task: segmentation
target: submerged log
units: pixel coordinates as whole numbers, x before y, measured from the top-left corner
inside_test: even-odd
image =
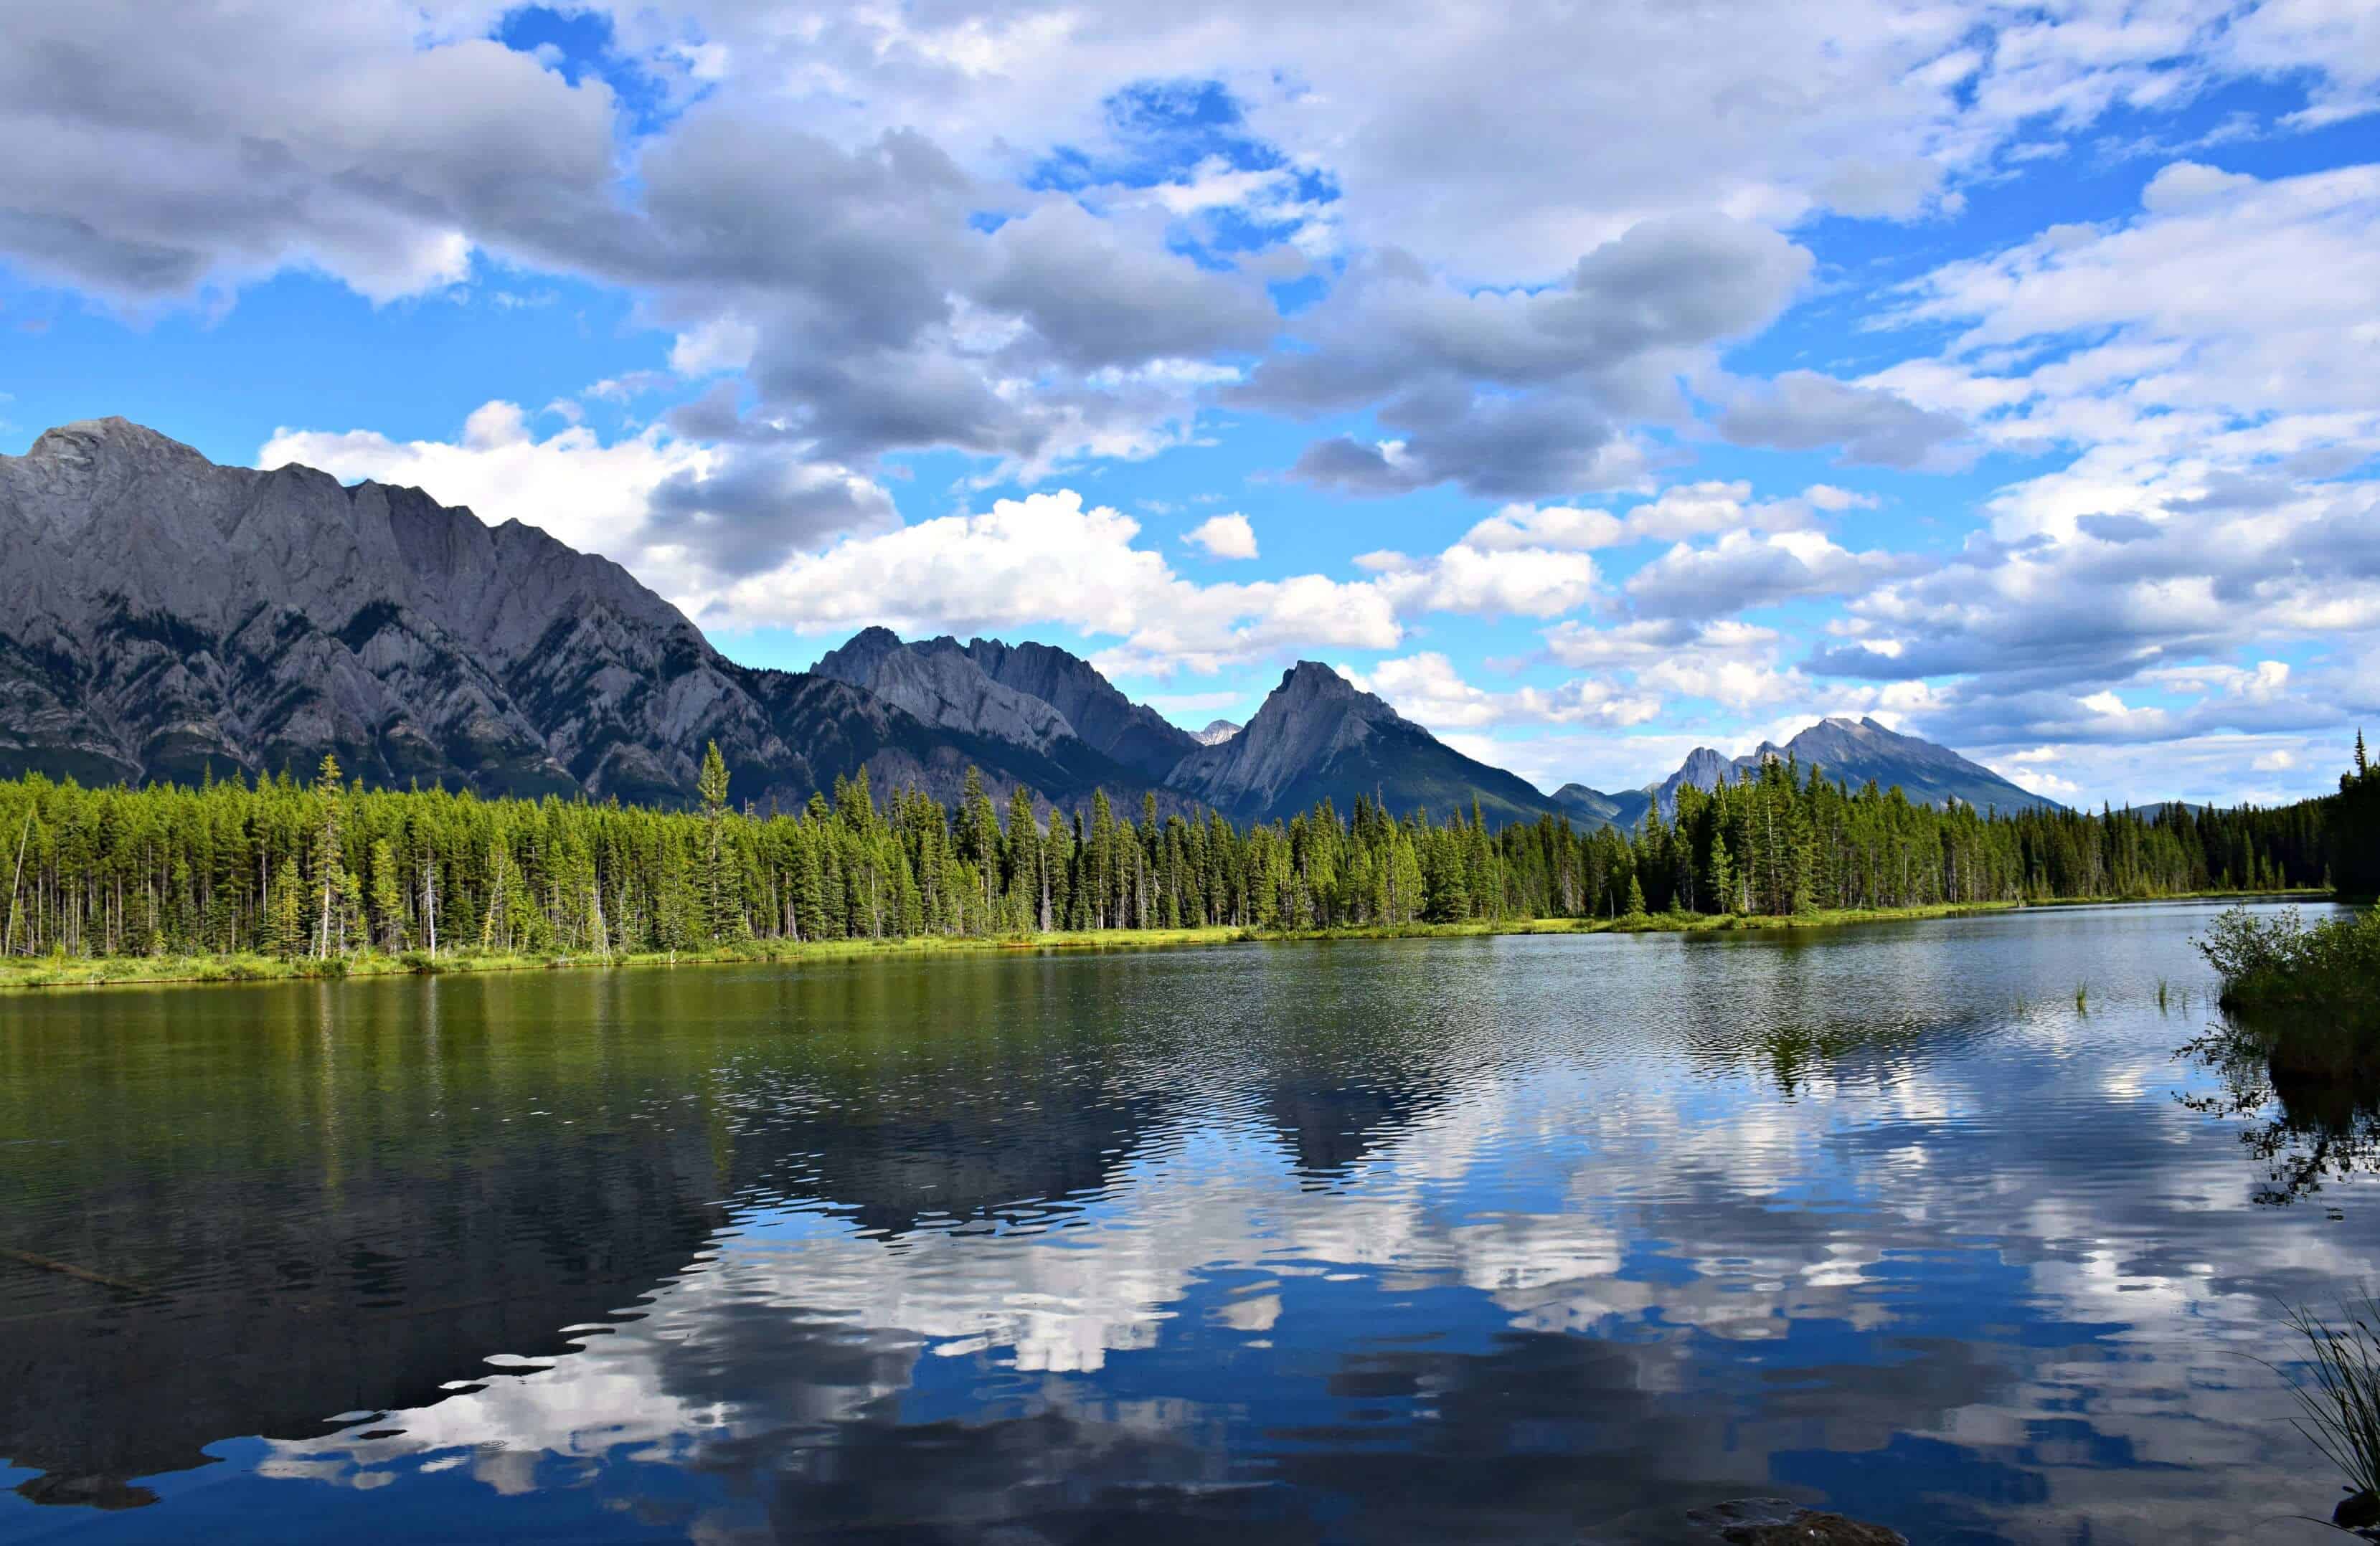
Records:
[[[156,1296],[160,1291],[140,1283],[98,1273],[30,1252],[0,1247],[0,1257],[96,1285],[144,1296]]]

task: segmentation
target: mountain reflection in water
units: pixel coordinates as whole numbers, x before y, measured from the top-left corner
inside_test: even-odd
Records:
[[[2197,972],[2187,941],[2211,911],[2180,907],[2033,913],[1801,936],[1366,942],[1091,957],[1020,956],[85,995],[11,1001],[1,1039],[0,1295],[1,1539],[398,1539],[1402,1541],[1694,1540],[1685,1509],[1747,1493],[1790,1494],[1937,1541],[2280,1540],[2332,1496],[2264,1359],[2288,1356],[2278,1302],[2320,1298],[2371,1270],[2380,1226],[2335,1178],[2319,1210],[2255,1207],[2270,1178],[2235,1136],[2274,1118],[2233,1069],[2171,1057],[2206,1017],[2161,1012],[2155,985]],[[141,1291],[40,1269],[23,1256],[72,1265]]]

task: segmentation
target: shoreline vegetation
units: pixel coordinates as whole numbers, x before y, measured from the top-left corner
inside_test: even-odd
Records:
[[[2242,898],[2237,890],[2148,898],[2067,898],[2043,902],[2005,900],[1888,908],[1820,911],[1776,915],[1666,912],[1609,918],[1519,918],[1268,930],[1228,925],[808,941],[751,940],[671,951],[542,953],[461,948],[432,956],[417,949],[389,955],[368,949],[341,957],[273,956],[251,952],[200,955],[0,958],[0,992],[75,987],[315,981],[364,977],[802,963],[894,956],[1117,951],[1275,943],[1538,936],[1746,933],[1826,929],[1867,924],[1937,920],[2045,908]],[[2255,900],[2321,900],[2323,893],[2300,890],[2247,894]]]
[[[1548,816],[1492,827],[1478,807],[1397,814],[1359,794],[1344,815],[1327,799],[1289,819],[1238,825],[1213,812],[1161,814],[1152,792],[1135,814],[1096,791],[1087,809],[1065,811],[1014,788],[1004,815],[972,768],[954,805],[911,788],[879,797],[863,773],[789,812],[730,803],[730,771],[711,745],[694,809],[364,788],[326,755],[314,779],[237,776],[199,785],[88,788],[31,773],[0,787],[0,988],[115,982],[216,981],[534,968],[563,964],[777,960],[907,950],[1109,948],[1238,940],[1809,926],[2068,901],[2364,890],[2380,828],[2380,771],[2367,767],[2361,741],[2339,795],[2274,808],[1998,812],[1912,804],[1900,789],[1850,788],[1786,758],[1654,806],[1633,831]]]
[[[2380,1028],[2380,907],[2368,909],[2308,924],[2293,910],[2265,915],[2233,908],[2216,919],[2197,946],[2220,980],[2219,1006],[2228,1013],[2274,1038],[2284,1053],[2301,1055],[2306,1043],[2331,1043],[2328,1059],[2380,1064],[2380,1045],[2372,1045],[2370,1033]]]

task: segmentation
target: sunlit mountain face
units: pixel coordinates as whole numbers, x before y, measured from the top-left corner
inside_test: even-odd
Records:
[[[795,759],[929,758],[835,701],[783,704],[741,672],[807,670],[862,628],[1062,648],[1181,732],[1251,719],[1298,661],[1329,664],[1458,755],[1538,791],[1641,791],[1704,747],[1732,760],[1835,718],[1955,748],[1998,781],[2066,806],[2290,801],[2324,791],[2357,725],[2378,714],[2380,388],[2370,364],[2380,69],[2362,11],[2293,0],[2010,7],[1918,0],[1759,6],[1717,28],[1671,5],[1406,6],[1363,17],[1311,4],[826,6],[797,19],[734,0],[572,6],[263,0],[179,18],[169,37],[135,6],[30,6],[0,63],[1,455],[29,452],[44,430],[122,416],[232,466],[307,466],[476,511],[516,556],[552,541],[617,563],[719,646],[700,698],[792,787]],[[532,788],[682,789],[688,769],[610,731],[701,713],[631,703],[607,670],[676,678],[621,603],[541,653],[474,618],[333,619],[289,641],[239,611],[262,679],[320,685],[352,650],[467,682],[483,700],[382,747],[392,767]],[[52,677],[85,666],[0,582],[0,750],[33,739],[91,775],[154,758],[194,768],[275,715],[188,715],[91,738]],[[103,566],[128,583],[160,565],[224,591],[201,551],[150,544]],[[158,650],[200,651],[131,604],[93,612]],[[1146,725],[1121,763],[1152,779],[1171,733]],[[1113,770],[1059,758],[1032,776],[1087,790]],[[158,690],[177,709],[223,686],[197,670]]]
[[[1936,1537],[1982,1540],[2234,1540],[2276,1508],[2327,1508],[2331,1483],[2286,1422],[2284,1307],[2334,1292],[2373,1260],[2360,1096],[2287,1089],[2237,1057],[2177,1056],[2214,1022],[2188,940],[2210,912],[2183,906],[2003,915],[1808,936],[1518,938],[637,972],[340,984],[26,1002],[0,1038],[13,1154],[0,1195],[11,1249],[95,1275],[11,1266],[0,1287],[6,1339],[0,1536],[103,1503],[131,1538],[314,1539],[449,1522],[579,1540],[1066,1537],[1154,1519],[1183,1539],[1691,1539],[1683,1511],[1726,1498],[1782,1493]]]

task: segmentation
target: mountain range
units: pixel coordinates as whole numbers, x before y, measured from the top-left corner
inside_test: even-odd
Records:
[[[1757,776],[1766,761],[1789,760],[1804,771],[1820,767],[1829,779],[1855,790],[1872,780],[1882,788],[1900,787],[1913,803],[1940,805],[1954,802],[2005,813],[2061,808],[2054,802],[2031,792],[1947,747],[1893,731],[1872,719],[1853,719],[1836,716],[1807,728],[1780,746],[1765,741],[1754,752],[1730,759],[1708,748],[1694,749],[1677,771],[1645,793],[1660,803],[1666,814],[1674,812],[1678,789],[1688,782],[1706,791],[1721,781]]]
[[[90,781],[200,779],[205,772],[310,770],[326,751],[373,784],[434,783],[504,794],[578,793],[666,804],[690,800],[704,743],[715,740],[735,773],[739,798],[796,801],[865,767],[879,785],[907,782],[954,794],[971,763],[997,792],[1024,783],[1054,799],[1086,798],[1098,786],[1134,795],[1145,780],[1073,741],[1055,756],[1030,743],[924,722],[881,697],[825,675],[752,670],[722,657],[683,614],[609,560],[578,552],[517,520],[493,526],[414,489],[367,482],[349,487],[302,465],[264,471],[222,466],[157,432],[112,417],[48,430],[23,456],[0,459],[0,774],[32,768]]]
[[[2015,808],[2049,804],[1946,749],[1865,720],[1831,719],[1738,759],[1700,748],[1661,785],[1609,794],[1570,783],[1548,797],[1515,775],[1464,755],[1323,664],[1297,662],[1244,726],[1219,719],[1196,735],[1123,695],[1085,659],[1047,644],[903,638],[867,628],[803,673],[753,669],[722,657],[682,612],[618,566],[515,520],[493,526],[411,488],[341,483],[313,468],[235,468],[119,417],[50,429],[23,456],[0,458],[0,777],[35,770],[96,783],[310,769],[326,751],[372,784],[433,783],[494,794],[577,794],[673,805],[691,801],[703,744],[719,743],[741,801],[791,803],[864,770],[880,788],[906,783],[951,800],[972,766],[997,800],[1021,786],[1067,806],[1103,790],[1114,800],[1262,821],[1369,795],[1394,811],[1478,809],[1498,823],[1563,814],[1579,823],[1632,826],[1687,781],[1706,789],[1783,755],[1844,780],[1901,784],[1913,799]]]

